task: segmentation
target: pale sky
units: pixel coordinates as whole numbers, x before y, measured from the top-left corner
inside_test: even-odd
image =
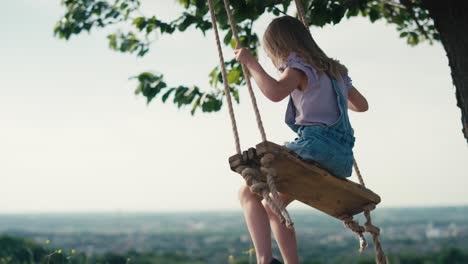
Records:
[[[127,78],[146,70],[162,71],[169,86],[197,84],[208,88],[208,72],[218,63],[212,31],[205,36],[194,30],[171,36],[161,36],[145,58],[110,51],[105,35],[110,31],[97,30],[74,37],[68,42],[53,37],[52,28],[63,12],[58,0],[4,1],[0,14],[0,187],[0,213],[28,212],[117,211],[162,211],[240,209],[236,192],[243,182],[240,176],[230,171],[227,160],[235,151],[228,115],[225,109],[219,113],[190,116],[189,109],[178,110],[173,104],[161,104],[159,97],[147,107],[144,98],[134,95],[135,81]],[[368,99],[371,109],[365,113],[350,113],[357,139],[355,153],[367,185],[382,197],[381,207],[411,206],[468,205],[467,145],[461,132],[460,111],[456,106],[455,92],[444,50],[440,44],[409,47],[392,26],[381,22],[373,24],[362,18],[353,18],[338,25],[312,29],[313,35],[328,55],[337,58],[348,67],[354,84]],[[280,143],[293,139],[294,135],[283,122],[286,100],[277,104],[268,101],[255,89],[269,140]],[[241,104],[235,107],[243,149],[261,142],[247,93],[244,89],[241,93]],[[144,1],[143,10],[146,15],[155,14],[162,20],[177,16],[183,9],[173,0]],[[265,55],[260,52],[260,62],[274,77],[279,76]],[[263,17],[255,28],[261,37],[271,17]],[[232,51],[226,47],[226,59],[233,57]],[[307,208],[296,201],[293,208]]]

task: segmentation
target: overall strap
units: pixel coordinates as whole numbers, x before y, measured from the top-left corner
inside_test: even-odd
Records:
[[[285,117],[285,122],[293,131],[297,133],[300,127],[300,126],[295,124],[296,112],[297,112],[293,102],[292,96],[290,94]]]
[[[353,130],[349,121],[349,118],[347,108],[347,102],[336,80],[330,77],[333,88],[334,89],[337,96],[337,100],[338,106],[340,112],[340,116],[336,125],[342,124],[344,130],[349,133],[353,134]]]

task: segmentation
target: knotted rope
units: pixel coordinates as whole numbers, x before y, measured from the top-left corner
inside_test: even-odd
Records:
[[[371,233],[376,254],[376,263],[381,264],[386,264],[387,260],[381,244],[379,238],[380,230],[376,226],[372,225],[370,211],[375,209],[375,205],[371,204],[364,208],[364,214],[367,220],[363,228],[359,223],[349,216],[345,216],[342,218],[344,225],[359,235],[360,241],[360,247],[359,252],[364,251],[367,246],[367,243],[364,237],[363,233],[366,232]],[[296,8],[298,13],[298,17],[307,29],[309,28],[304,12],[303,7],[301,0],[295,0]],[[364,181],[358,166],[356,160],[354,160],[353,166],[361,186],[365,187]]]
[[[359,252],[362,253],[367,247],[367,242],[363,234],[366,230],[365,231],[365,227],[361,226],[356,220],[354,220],[352,216],[346,215],[339,218],[343,221],[344,226],[348,228],[359,236],[360,244]]]
[[[247,166],[240,166],[236,168],[236,171],[242,175],[246,182],[249,187],[250,191],[259,195],[265,200],[267,204],[271,209],[278,217],[282,224],[284,224],[291,229],[293,225],[291,220],[284,208],[284,206],[278,205],[278,201],[283,201],[280,199],[278,200],[274,198],[270,197],[271,190],[268,183],[261,181],[259,173],[262,173],[257,170]]]
[[[376,250],[376,263],[381,264],[385,264],[387,263],[387,259],[383,250],[379,237],[380,233],[380,229],[372,224],[371,218],[370,211],[375,209],[375,205],[373,204],[369,204],[371,205],[366,206],[364,211],[364,215],[366,219],[366,223],[364,225],[366,232],[370,233],[372,236],[375,252]]]
[[[359,252],[361,253],[367,248],[367,243],[363,233],[366,232],[371,233],[374,246],[376,253],[376,263],[381,264],[386,264],[387,260],[380,241],[379,238],[380,233],[380,229],[372,224],[370,212],[375,209],[375,204],[371,204],[364,206],[364,215],[366,219],[364,226],[359,225],[359,223],[352,218],[354,217],[346,215],[339,218],[343,221],[345,226],[357,234],[358,234],[360,241],[360,247]]]
[[[244,178],[251,191],[258,194],[263,197],[274,213],[279,217],[280,221],[288,227],[291,228],[293,224],[289,215],[285,208],[283,201],[279,196],[274,183],[274,178],[277,172],[270,166],[274,156],[271,154],[266,154],[267,158],[263,160],[260,172],[258,172],[252,168],[244,166],[240,166],[237,170]],[[208,0],[209,9],[213,26],[216,42],[224,86],[224,88],[227,98],[232,127],[235,139],[237,154],[241,154],[240,145],[236,122],[231,99],[222,49],[219,36],[214,8],[212,0]],[[250,80],[249,73],[246,67],[242,65],[243,72],[247,85],[256,117],[257,124],[261,134],[262,140],[264,143],[266,140],[266,136],[263,125]],[[241,47],[241,45],[231,12],[230,5],[228,0],[224,0],[225,9],[228,16],[232,32],[238,47]],[[258,174],[262,172],[265,174],[267,179],[267,183],[262,182]],[[271,192],[273,197],[269,197]]]
[[[275,156],[271,153],[267,153],[260,159],[262,173],[267,176],[267,184],[273,197],[281,211],[280,212],[284,219],[285,219],[285,223],[281,222],[289,228],[292,228],[293,223],[286,209],[283,201],[279,195],[275,184],[274,179],[277,175],[275,169],[270,166],[274,160]]]
[[[380,241],[379,237],[380,233],[380,229],[372,224],[370,212],[375,209],[375,204],[371,204],[364,207],[364,215],[366,219],[366,223],[364,225],[365,231],[371,234],[374,246],[374,249],[376,253],[376,263],[381,264],[386,264],[387,260]],[[353,166],[361,186],[365,187],[365,184],[359,168],[357,164],[356,160],[354,160]]]

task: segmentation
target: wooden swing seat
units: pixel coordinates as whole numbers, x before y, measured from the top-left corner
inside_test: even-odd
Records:
[[[296,199],[325,213],[341,220],[347,216],[353,216],[364,211],[364,207],[371,204],[375,205],[381,202],[380,197],[370,190],[352,181],[334,176],[314,162],[301,159],[297,154],[286,148],[271,142],[265,141],[246,151],[241,154],[234,155],[229,158],[230,167],[233,171],[238,172],[238,166],[249,166],[253,168],[259,169],[260,165],[260,160],[265,154],[269,153],[273,154],[275,158],[271,166],[276,170],[275,184],[279,192],[291,195]],[[266,182],[266,177],[262,173],[261,180]]]

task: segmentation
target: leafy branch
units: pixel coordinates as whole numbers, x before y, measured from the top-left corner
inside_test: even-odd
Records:
[[[158,35],[168,35],[184,32],[192,27],[204,35],[212,28],[208,14],[208,8],[205,0],[181,0],[177,2],[185,8],[181,15],[170,21],[163,21],[155,15],[145,16],[141,9],[140,0],[61,0],[66,12],[54,27],[54,35],[62,39],[68,40],[74,35],[80,35],[83,31],[90,32],[94,28],[103,28],[114,27],[115,31],[107,36],[110,49],[120,52],[134,54],[140,57],[145,56],[150,50],[151,45],[156,39]],[[320,26],[339,23],[344,17],[348,18],[360,15],[369,18],[371,22],[383,19],[392,24],[396,25],[401,37],[407,39],[408,44],[415,45],[424,40],[431,42],[440,39],[427,10],[422,7],[421,0],[402,0],[398,2],[391,0],[303,0],[306,10],[306,15],[310,25]],[[211,88],[202,89],[197,86],[179,86],[169,87],[163,79],[163,75],[149,72],[144,72],[132,78],[138,81],[135,93],[145,96],[149,104],[157,96],[161,95],[162,102],[172,101],[178,108],[190,105],[192,115],[200,108],[203,113],[221,110],[224,93],[219,87],[222,82],[220,67],[214,67],[208,76]],[[271,13],[277,16],[286,14],[292,0],[240,0],[231,2],[233,14],[242,45],[249,48],[255,56],[259,45],[259,38],[253,30],[254,23],[263,13]],[[236,60],[232,59],[226,62],[228,73],[228,79],[230,90],[236,100],[239,101],[238,89],[245,83],[240,64]],[[223,41],[226,46],[235,47],[223,0],[214,0],[215,11],[221,31],[224,35]]]

